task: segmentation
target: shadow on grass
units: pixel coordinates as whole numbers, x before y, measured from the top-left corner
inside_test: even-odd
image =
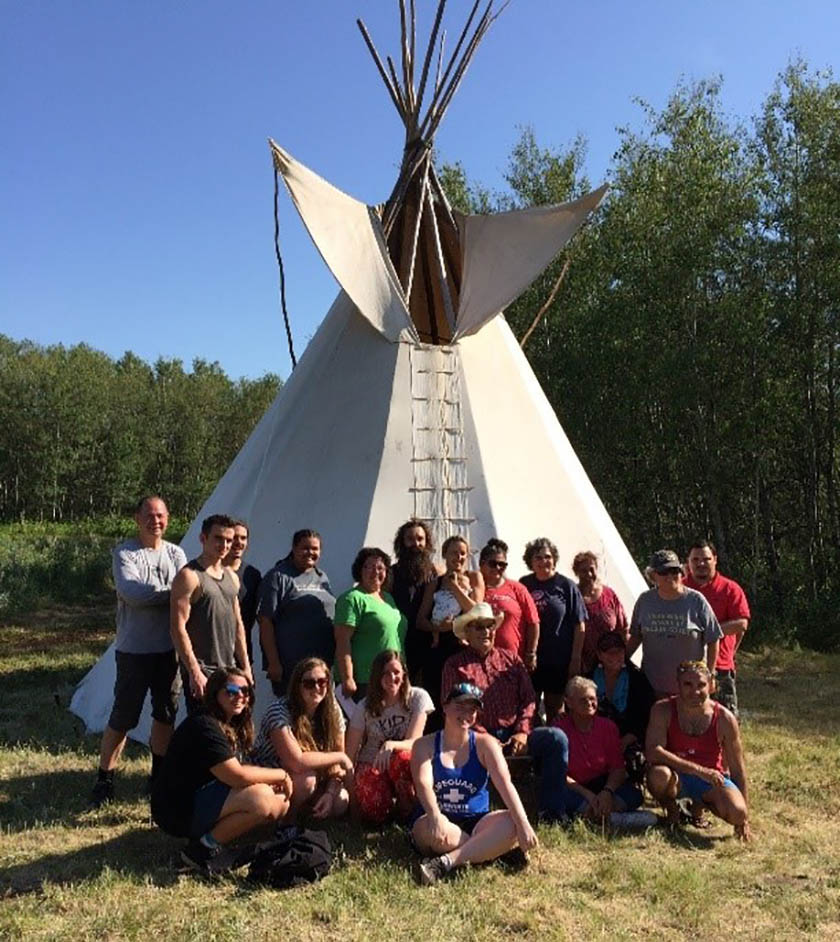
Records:
[[[40,893],[45,885],[72,884],[90,881],[108,870],[151,880],[156,886],[165,887],[177,882],[178,875],[174,862],[177,850],[171,839],[154,829],[137,827],[116,837],[96,844],[61,852],[47,853],[33,861],[5,868],[0,873],[0,897],[6,898]]]
[[[0,782],[0,821],[5,832],[18,833],[38,827],[59,825],[80,830],[92,827],[118,826],[136,818],[137,803],[143,801],[144,812],[147,808],[145,794],[146,775],[142,773],[117,775],[116,783],[117,801],[93,812],[88,807],[89,796],[95,781],[95,763],[89,769],[81,770],[77,769],[17,776]]]
[[[86,727],[82,720],[69,712],[69,704],[77,683],[85,673],[76,669],[59,668],[51,669],[41,667],[26,671],[17,671],[4,679],[4,692],[0,708],[0,747],[9,748],[24,746],[57,754],[82,747],[87,739]]]

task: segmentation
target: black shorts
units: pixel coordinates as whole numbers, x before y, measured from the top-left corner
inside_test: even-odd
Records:
[[[147,692],[151,692],[152,718],[169,726],[174,725],[180,688],[177,666],[177,659],[174,651],[146,654],[138,654],[115,651],[116,677],[114,689],[114,702],[108,724],[114,731],[125,732],[137,727]]]

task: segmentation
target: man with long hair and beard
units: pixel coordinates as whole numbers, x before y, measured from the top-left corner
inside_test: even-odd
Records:
[[[431,643],[431,635],[418,629],[416,623],[417,615],[423,599],[425,585],[439,575],[433,559],[434,548],[431,531],[423,521],[413,518],[403,523],[397,530],[393,545],[396,562],[392,565],[390,575],[391,586],[390,591],[398,608],[407,618],[407,630],[405,640],[405,653],[410,680],[413,684],[418,682],[421,670]]]

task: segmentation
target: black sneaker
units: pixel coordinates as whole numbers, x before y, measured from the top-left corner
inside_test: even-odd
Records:
[[[234,858],[230,851],[222,845],[218,845],[212,848],[208,847],[199,840],[191,840],[181,852],[180,857],[186,867],[208,877],[219,875],[229,870],[233,864]]]
[[[419,883],[424,886],[428,886],[437,882],[444,877],[449,872],[445,866],[442,857],[437,857],[425,858],[421,859],[417,865],[416,874]]]
[[[104,804],[108,803],[114,800],[114,784],[112,780],[105,780],[99,779],[96,782],[89,798],[89,807],[93,809],[99,808]]]
[[[529,864],[529,855],[518,846],[504,854],[498,859],[501,864],[509,869],[517,871],[525,869]]]

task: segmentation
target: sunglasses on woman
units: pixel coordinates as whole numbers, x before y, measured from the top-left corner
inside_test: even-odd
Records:
[[[304,689],[311,690],[317,689],[320,691],[326,690],[329,682],[327,677],[322,677],[314,678],[312,677],[306,677],[301,680],[301,685]]]
[[[231,683],[227,683],[224,688],[229,697],[233,698],[236,697],[248,697],[250,692],[250,685],[238,685]]]
[[[491,568],[496,569],[496,570],[504,572],[509,564],[505,561],[497,560],[489,560],[484,564]]]

